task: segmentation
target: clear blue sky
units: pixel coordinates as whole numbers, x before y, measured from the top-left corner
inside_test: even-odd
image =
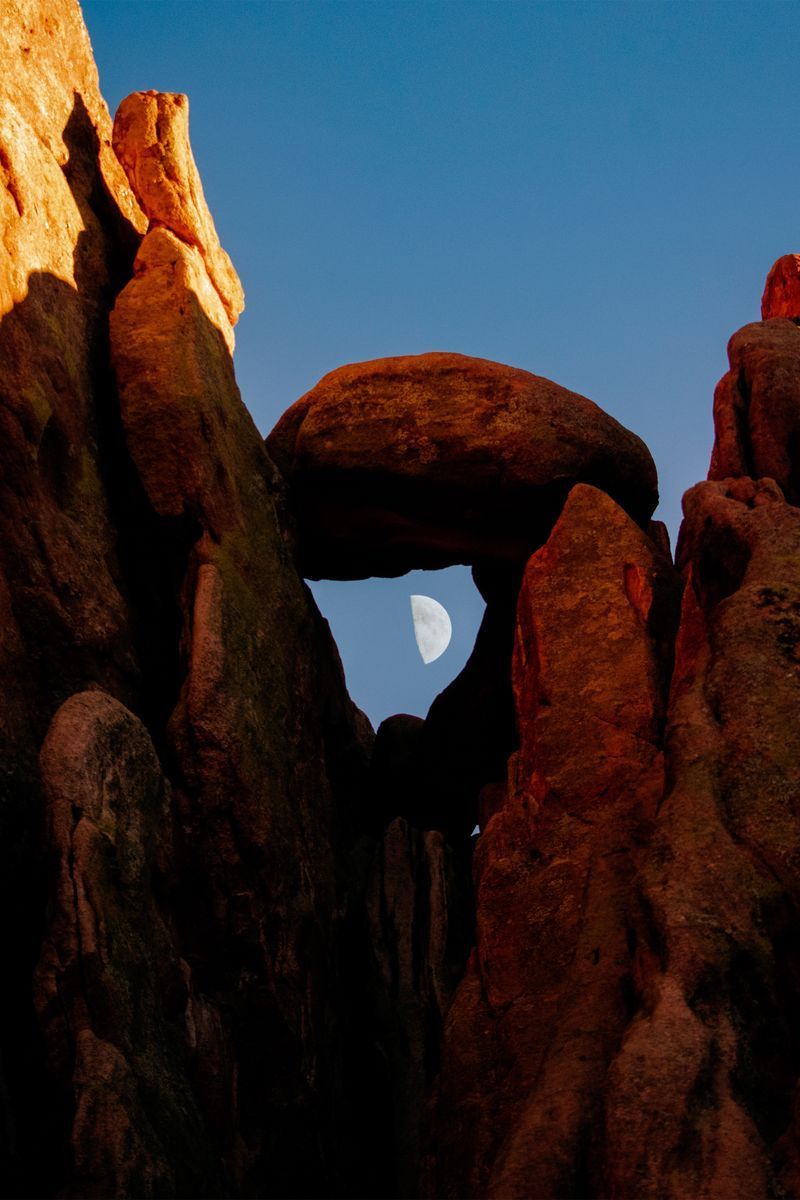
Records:
[[[447,349],[503,361],[543,374],[590,397],[646,439],[659,467],[663,517],[676,532],[681,493],[708,470],[713,386],[726,367],[726,339],[740,325],[757,318],[765,273],[777,255],[800,248],[800,158],[798,150],[800,7],[790,3],[546,3],[216,0],[85,0],[84,10],[109,108],[132,90],[152,88],[189,93],[193,146],[217,226],[243,280],[248,304],[237,330],[236,368],[244,399],[265,434],[288,405],[337,364],[388,355]],[[416,574],[400,580],[314,585],[340,646],[351,691],[375,722],[395,710],[424,714],[432,698],[460,668],[472,644],[482,605],[465,570]],[[451,609],[454,643],[437,663],[424,667],[414,648],[408,601],[409,592],[430,593]]]

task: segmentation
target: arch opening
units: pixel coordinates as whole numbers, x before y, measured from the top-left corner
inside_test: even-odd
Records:
[[[400,712],[425,717],[434,698],[459,674],[473,650],[486,605],[472,579],[469,566],[454,566],[438,570],[415,570],[396,578],[375,577],[352,581],[325,580],[307,581],[321,612],[328,621],[342,659],[348,690],[356,704],[368,715],[375,728],[388,717]],[[452,638],[446,650],[432,662],[424,663],[416,644],[409,600],[414,593],[432,597],[447,610],[452,624]]]

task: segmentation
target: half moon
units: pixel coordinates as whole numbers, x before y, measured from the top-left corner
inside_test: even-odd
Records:
[[[445,608],[433,598],[422,595],[411,595],[410,598],[415,637],[420,654],[424,663],[428,664],[442,655],[450,643],[452,632],[451,620]]]

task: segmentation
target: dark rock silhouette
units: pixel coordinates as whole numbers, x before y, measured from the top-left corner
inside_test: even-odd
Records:
[[[76,0],[6,0],[0,23],[0,221],[0,667],[0,885],[6,950],[0,1005],[0,1191],[8,1197],[613,1197],[617,1200],[800,1198],[800,726],[800,357],[798,255],[780,258],[768,276],[761,316],[730,339],[730,369],[715,392],[715,442],[709,480],[688,491],[674,567],[664,526],[652,520],[656,474],[646,447],[589,401],[525,371],[458,355],[427,355],[340,367],[288,410],[265,445],[239,396],[230,355],[242,291],[207,210],[189,145],[186,97],[134,92],[110,126]],[[347,695],[337,650],[302,575],[358,576],[467,561],[488,607],[471,658],[423,719],[399,713],[374,732]]]

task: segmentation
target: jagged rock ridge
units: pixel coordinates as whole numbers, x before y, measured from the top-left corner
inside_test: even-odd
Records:
[[[339,367],[290,409],[264,444],[239,396],[230,357],[242,288],[215,231],[189,145],[187,97],[140,91],[125,99],[111,127],[77,3],[8,0],[0,13],[0,338],[3,439],[0,481],[0,764],[6,963],[0,1030],[2,1192],[9,1196],[332,1196],[720,1198],[800,1197],[800,939],[800,734],[800,360],[798,256],[780,258],[767,278],[761,320],[730,339],[730,369],[715,392],[715,445],[708,480],[688,492],[675,566],[654,510],[656,471],[642,442],[586,399],[525,371],[460,355],[432,354]],[[357,576],[467,561],[488,606],[470,661],[422,720],[398,713],[374,733],[348,697],[336,648],[302,575]]]

